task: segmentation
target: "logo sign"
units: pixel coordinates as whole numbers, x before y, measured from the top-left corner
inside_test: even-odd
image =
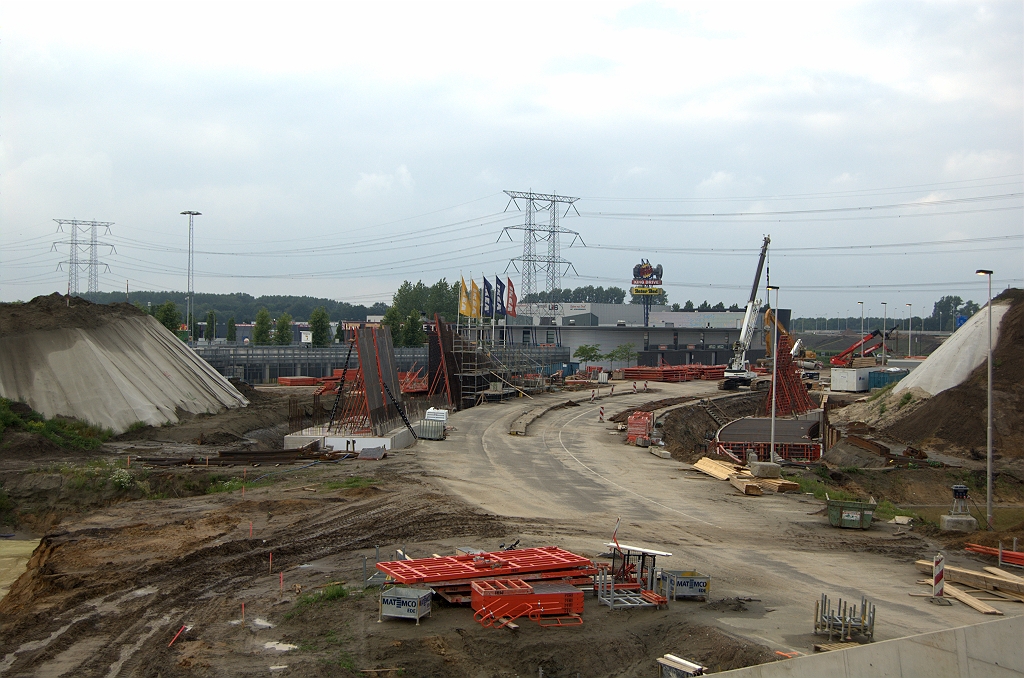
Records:
[[[312,331],[300,331],[300,339],[301,343],[312,343]]]
[[[631,287],[631,293],[638,296],[645,295],[649,295],[653,296],[662,294],[662,290],[655,287],[650,287],[645,286],[641,287]]]
[[[662,285],[663,283],[660,279],[644,278],[635,278],[631,281],[633,285]]]

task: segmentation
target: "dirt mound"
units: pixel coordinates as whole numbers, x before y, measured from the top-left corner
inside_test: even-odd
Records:
[[[102,304],[95,304],[79,297],[66,297],[57,293],[46,296],[39,296],[26,303],[0,303],[0,337],[12,336],[31,332],[56,330],[71,327],[86,329],[98,328],[113,319],[136,317],[146,315],[143,311],[128,303]]]
[[[66,456],[68,452],[50,440],[40,435],[23,431],[5,430],[0,438],[0,455],[5,459],[34,459],[46,457]]]
[[[713,439],[720,426],[702,407],[693,406],[680,408],[669,413],[665,418],[663,429],[666,446],[674,459],[691,463],[696,461],[707,453],[707,442]],[[756,414],[764,398],[764,393],[746,393],[738,395],[714,400],[715,405],[731,420]]]
[[[886,468],[887,464],[885,458],[862,449],[842,440],[831,448],[826,454],[822,456],[822,460],[837,467],[874,468]]]
[[[223,377],[155,319],[127,304],[97,305],[81,300],[81,305],[61,306],[59,296],[40,297],[27,304],[4,304],[0,320],[0,395],[12,401],[22,401],[47,418],[66,417],[119,433],[142,424],[156,426],[180,421],[183,415],[207,414],[248,405],[248,401]]]
[[[626,422],[629,416],[637,411],[648,412],[693,400],[694,398],[690,396],[663,399],[649,402],[634,408],[628,408],[610,417],[608,421],[622,423]]]
[[[897,441],[916,446],[932,447],[940,451],[967,456],[971,448],[984,448],[986,444],[987,418],[987,367],[983,363],[961,384],[938,394],[884,428],[883,433]],[[998,343],[993,350],[993,404],[994,446],[1003,456],[1024,457],[1024,290],[1010,289],[1000,295],[995,300],[1009,300],[1013,303],[1002,319]]]

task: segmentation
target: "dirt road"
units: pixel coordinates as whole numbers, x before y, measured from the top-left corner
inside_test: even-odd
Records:
[[[919,590],[912,560],[931,555],[931,545],[914,535],[896,538],[884,524],[867,532],[834,530],[818,512],[820,503],[800,495],[740,496],[728,485],[624,443],[611,424],[597,422],[597,404],[553,410],[533,423],[526,437],[509,436],[508,424],[522,413],[526,400],[456,412],[449,422],[457,428],[447,441],[423,441],[380,462],[325,464],[302,470],[277,469],[270,487],[171,499],[127,501],[62,523],[49,533],[0,607],[0,676],[126,676],[359,675],[359,670],[394,667],[416,676],[533,676],[541,666],[548,676],[647,676],[656,670],[655,657],[678,652],[718,670],[774,660],[776,650],[810,652],[812,606],[821,592],[854,601],[864,594],[878,605],[878,640],[977,622],[981,616],[961,605],[939,608],[907,594]],[[459,545],[491,550],[519,538],[522,546],[558,545],[593,558],[604,552],[617,516],[622,518],[618,541],[673,552],[658,565],[712,574],[712,603],[675,602],[666,610],[607,611],[588,596],[582,628],[551,630],[527,623],[516,634],[479,627],[466,609],[436,602],[432,615],[419,626],[396,621],[377,624],[375,595],[359,592],[364,557],[402,547],[415,556],[454,552]],[[710,383],[659,385],[659,393],[618,396],[603,402],[607,414],[657,398],[719,394]],[[566,399],[554,393],[529,402],[534,406]],[[1007,614],[1024,613],[1008,603],[992,603]],[[167,645],[182,626],[187,627],[172,647]]]
[[[421,462],[443,490],[500,515],[558,520],[571,528],[560,537],[562,547],[584,551],[598,550],[608,541],[617,517],[622,518],[618,541],[673,552],[673,556],[658,564],[673,569],[695,569],[713,574],[715,596],[760,598],[773,611],[766,620],[738,620],[725,614],[716,621],[724,628],[783,651],[810,651],[810,622],[814,602],[821,593],[858,602],[862,595],[879,604],[877,638],[895,638],[979,621],[977,613],[965,607],[939,608],[907,594],[917,591],[911,561],[933,555],[927,542],[913,535],[894,537],[890,526],[878,525],[866,532],[831,528],[819,511],[823,503],[801,495],[744,496],[677,461],[660,459],[640,448],[625,446],[613,425],[598,423],[597,406],[584,402],[577,408],[555,410],[533,424],[527,437],[508,436],[508,422],[517,415],[516,408],[478,408],[458,413],[451,420],[460,430],[444,442],[422,442]],[[606,413],[653,399],[683,395],[720,396],[713,383],[689,382],[680,384],[659,384],[658,395],[626,395],[605,403]],[[1006,614],[1024,614],[1023,606],[1002,605]]]

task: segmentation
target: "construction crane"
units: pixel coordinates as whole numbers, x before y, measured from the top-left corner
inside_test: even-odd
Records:
[[[756,310],[760,305],[760,301],[756,297],[770,241],[770,236],[765,236],[761,250],[755,276],[746,309],[740,336],[733,346],[734,355],[724,375],[725,379],[721,387],[726,390],[734,390],[742,386],[749,387],[751,383],[758,375],[750,369],[750,365],[746,358],[746,353],[750,346],[757,315]]]
[[[881,332],[875,329],[868,334],[840,353],[830,359],[831,366],[840,367],[847,367],[856,355],[856,351],[862,346],[868,343],[877,337],[881,336]],[[876,350],[881,347],[881,343],[864,350],[864,357],[869,356]]]

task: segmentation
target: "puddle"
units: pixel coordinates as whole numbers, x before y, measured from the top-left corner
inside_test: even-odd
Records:
[[[256,628],[261,629],[273,628],[275,626],[270,622],[263,618],[255,618],[251,623],[252,626]]]
[[[25,571],[25,567],[31,555],[40,542],[36,540],[24,540],[0,539],[0,598],[4,597],[15,580]]]
[[[282,652],[297,649],[298,646],[293,644],[283,643],[275,641],[269,641],[264,644],[265,649],[281,651]]]
[[[273,665],[269,667],[270,672],[271,671],[276,671],[283,670],[288,668],[288,665]]]

